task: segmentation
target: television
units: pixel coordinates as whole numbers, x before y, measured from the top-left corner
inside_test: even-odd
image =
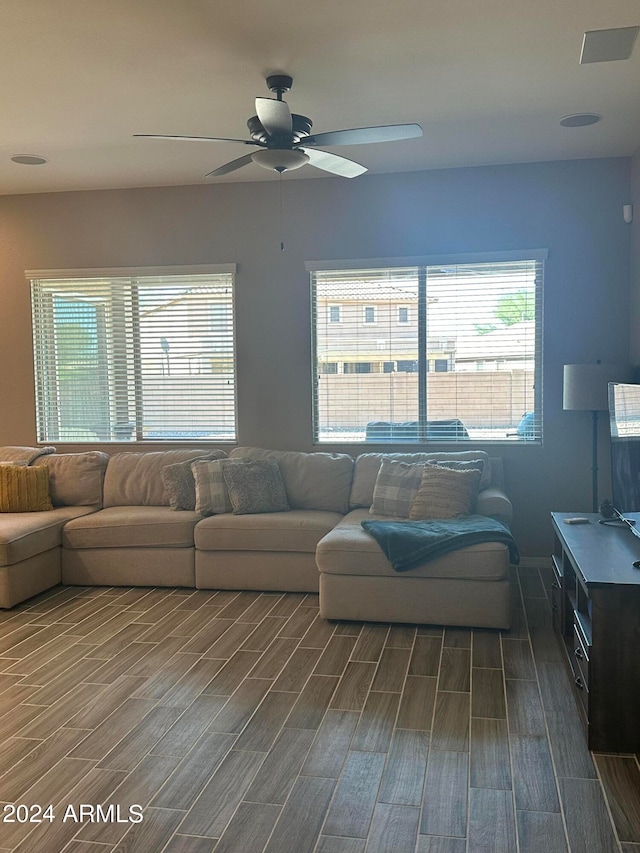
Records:
[[[620,513],[640,512],[640,385],[623,383],[609,383],[608,388],[609,411],[611,436],[612,504]]]

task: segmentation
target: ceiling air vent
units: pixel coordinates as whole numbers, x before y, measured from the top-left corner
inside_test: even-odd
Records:
[[[584,32],[582,48],[580,59],[581,64],[622,60],[629,59],[640,27],[639,26],[598,30]]]

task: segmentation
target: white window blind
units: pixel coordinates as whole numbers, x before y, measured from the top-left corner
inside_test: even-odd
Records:
[[[96,271],[26,273],[31,280],[38,439],[44,441],[92,442],[162,440],[235,440],[236,434],[233,267],[225,267],[206,272],[172,272]]]
[[[541,371],[543,251],[532,257],[445,263],[353,269],[339,269],[308,265],[311,273],[314,349],[314,427],[316,443],[444,440],[513,441],[541,441]],[[328,305],[341,307],[341,326],[329,324]],[[363,311],[375,307],[376,325],[362,324]]]

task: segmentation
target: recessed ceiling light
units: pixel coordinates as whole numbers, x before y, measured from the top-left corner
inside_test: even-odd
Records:
[[[47,159],[41,156],[37,155],[18,155],[11,157],[12,161],[19,164],[30,165],[39,165],[47,163]]]
[[[583,64],[611,61],[625,60],[630,58],[640,27],[639,26],[607,29],[584,32],[580,63]]]
[[[601,119],[600,115],[593,113],[579,113],[566,116],[560,120],[560,124],[565,127],[582,127],[598,123]]]

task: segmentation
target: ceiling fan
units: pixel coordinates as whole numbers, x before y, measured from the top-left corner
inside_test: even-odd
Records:
[[[422,128],[417,124],[390,125],[335,131],[317,134],[311,134],[312,122],[308,117],[292,113],[282,97],[293,85],[293,77],[278,74],[267,77],[266,82],[270,91],[276,93],[276,98],[256,98],[256,114],[247,121],[251,140],[210,137],[152,134],[133,134],[137,137],[194,141],[235,142],[247,145],[257,146],[259,150],[229,162],[208,173],[205,177],[218,177],[234,171],[252,162],[280,173],[299,168],[307,163],[324,171],[348,178],[353,178],[367,171],[366,167],[346,158],[318,149],[317,146],[333,146],[363,144],[394,141],[422,136]]]

